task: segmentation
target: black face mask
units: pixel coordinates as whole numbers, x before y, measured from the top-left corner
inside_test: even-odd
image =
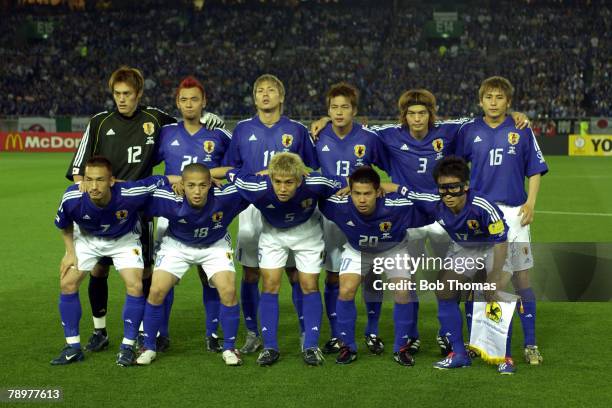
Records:
[[[438,184],[438,189],[440,197],[443,198],[446,196],[457,197],[463,196],[466,192],[464,189],[467,183],[462,182],[456,183]],[[455,192],[449,191],[457,189],[459,190]]]

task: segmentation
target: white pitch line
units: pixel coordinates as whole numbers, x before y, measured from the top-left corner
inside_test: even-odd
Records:
[[[566,215],[587,216],[597,216],[608,217],[612,217],[612,213],[598,213],[580,212],[576,212],[554,211],[536,211],[534,212],[544,214],[562,215]]]

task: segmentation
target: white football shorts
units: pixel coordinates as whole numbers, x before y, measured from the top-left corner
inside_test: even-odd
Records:
[[[346,243],[343,248],[340,271],[340,275],[349,273],[362,275],[372,272],[385,275],[387,279],[396,278],[402,278],[411,279],[411,267],[409,261],[406,266],[403,263],[399,265],[394,262],[393,267],[389,268],[385,267],[383,263],[385,258],[391,258],[395,259],[397,254],[403,258],[408,252],[407,239],[399,243],[395,246],[385,251],[376,254],[368,253],[363,253],[354,249],[349,243]]]
[[[243,266],[256,268],[259,267],[259,243],[260,237],[263,227],[263,217],[259,209],[252,204],[239,214],[239,224],[237,236],[236,251],[236,258]],[[295,267],[295,262],[293,255],[289,255],[286,266],[291,267]]]
[[[223,271],[235,272],[230,234],[226,234],[225,237],[207,246],[191,246],[183,243],[170,236],[163,237],[161,245],[156,254],[155,261],[155,270],[163,270],[175,275],[179,280],[183,277],[191,265],[198,265],[202,267],[205,272],[209,282],[212,286],[212,277],[217,273]]]
[[[530,225],[522,226],[521,221],[522,216],[518,216],[521,206],[514,207],[498,204],[499,208],[503,212],[505,220],[509,228],[508,235],[508,249],[512,271],[520,271],[532,268],[534,264],[531,248]]]
[[[452,259],[455,273],[464,275],[472,279],[483,264],[488,273],[492,270],[494,259],[494,254],[493,245],[483,245],[464,247],[453,241],[446,255],[445,262],[449,262],[448,259]],[[511,273],[513,272],[510,260],[510,254],[509,251],[502,269],[506,272]]]
[[[74,229],[74,242],[79,271],[86,272],[91,271],[100,258],[107,257],[112,258],[115,269],[119,271],[124,269],[133,268],[142,269],[144,266],[142,254],[142,248],[139,234],[129,233],[119,238],[103,238],[83,233],[78,229]]]
[[[426,242],[429,238],[431,248],[434,253],[428,255],[433,256],[443,256],[448,250],[450,243],[450,238],[442,226],[436,221],[428,225],[417,228],[410,228],[407,230],[408,238],[408,251],[415,256],[426,255]]]
[[[324,248],[323,235],[318,214],[314,213],[312,217],[302,224],[289,228],[282,229],[273,227],[267,221],[263,220],[263,227],[259,241],[259,267],[268,269],[283,268],[287,263],[289,256],[293,254],[298,272],[318,274],[322,266],[324,254]]]
[[[321,220],[323,232],[323,237],[325,245],[325,270],[338,273],[341,265],[343,248],[347,241],[346,236],[334,222],[321,215]]]

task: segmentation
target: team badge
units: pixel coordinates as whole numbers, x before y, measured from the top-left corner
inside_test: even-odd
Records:
[[[140,250],[137,248],[133,248],[133,250],[132,250],[134,254],[134,255],[139,256],[140,256]]]
[[[517,145],[519,141],[520,137],[519,133],[511,132],[509,133],[508,134],[508,142],[512,145]]]
[[[357,158],[363,158],[366,152],[366,146],[361,144],[354,146],[354,153]]]
[[[476,220],[471,219],[467,221],[467,225],[469,229],[473,230],[477,230],[479,228],[479,224],[477,220]]]
[[[379,227],[381,232],[386,233],[390,231],[392,224],[391,222],[387,221],[379,223]]]
[[[231,252],[226,252],[226,256],[228,259],[228,260],[232,261],[233,256]]]
[[[207,140],[207,141],[204,142],[203,146],[206,153],[210,154],[214,151],[215,145],[215,143],[216,142]]]
[[[313,203],[313,199],[305,199],[307,200],[303,200],[301,203],[302,208],[307,209],[311,207]]]
[[[221,221],[223,217],[223,212],[219,211],[220,212],[215,212],[212,216],[212,221],[216,223],[221,222]]]
[[[293,136],[288,134],[283,134],[282,137],[282,144],[287,148],[289,148],[292,144],[293,140]]]
[[[442,139],[440,138],[436,138],[432,143],[432,145],[434,149],[436,152],[440,152],[442,151],[444,147],[444,143]]]
[[[485,310],[486,317],[496,323],[500,323],[502,316],[502,310],[500,306],[497,302],[490,302],[492,303],[487,303]]]
[[[118,220],[122,220],[126,219],[128,215],[128,211],[126,210],[120,210],[116,212],[116,216]]]
[[[145,134],[149,136],[150,136],[154,133],[155,129],[154,123],[152,122],[145,122],[143,125],[143,129]]]

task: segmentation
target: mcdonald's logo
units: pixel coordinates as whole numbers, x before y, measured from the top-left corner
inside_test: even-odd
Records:
[[[24,146],[23,141],[21,134],[17,133],[9,133],[6,138],[5,140],[4,149],[6,151],[22,151],[24,150]]]

